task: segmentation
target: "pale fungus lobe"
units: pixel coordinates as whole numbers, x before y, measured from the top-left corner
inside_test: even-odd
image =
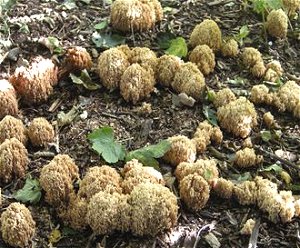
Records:
[[[237,167],[244,168],[255,166],[263,162],[263,157],[259,155],[256,155],[255,150],[252,148],[245,148],[236,152],[234,160],[234,162]]]
[[[252,233],[253,229],[255,225],[255,220],[252,219],[248,219],[245,223],[240,231],[241,234],[244,235],[249,235],[249,237]]]
[[[248,100],[244,97],[239,97],[237,100],[233,101],[224,106],[218,108],[217,113],[217,117],[221,127],[239,137],[246,138],[250,133],[253,127],[257,126],[257,113],[253,104]]]
[[[155,53],[150,49],[146,47],[136,47],[131,50],[131,56],[129,57],[129,61],[132,65],[133,64],[137,63],[138,64],[147,70],[150,71],[152,70],[152,72],[151,72],[154,76],[155,72],[156,74],[157,68],[158,59]]]
[[[233,194],[236,198],[238,202],[242,205],[246,205],[255,204],[257,199],[257,187],[255,182],[253,181],[245,181],[239,184],[235,185],[234,184],[233,193]]]
[[[69,48],[66,53],[65,61],[64,62],[64,66],[69,68],[72,70],[76,70],[91,69],[92,65],[92,60],[90,55],[85,48],[78,46],[70,48]]]
[[[42,188],[46,194],[45,196],[46,202],[55,207],[67,206],[69,203],[71,195],[74,194],[73,182],[79,178],[78,168],[72,159],[67,155],[57,155],[46,165],[42,169],[40,175],[39,181]]]
[[[189,56],[189,60],[197,65],[198,69],[205,75],[207,75],[211,73],[214,70],[215,66],[215,56],[213,50],[207,45],[197,45],[190,54]]]
[[[194,211],[198,211],[202,209],[206,204],[209,198],[210,194],[210,189],[209,185],[205,179],[201,176],[195,173],[189,175],[185,177],[180,181],[179,186],[180,197],[189,209],[193,210]]]
[[[111,194],[105,191],[103,192],[101,191],[94,195],[91,199],[88,205],[87,211],[86,220],[88,224],[96,234],[109,234],[115,231],[123,231],[125,232],[130,230],[131,219],[130,215],[131,211],[131,207],[128,203],[128,195],[122,194],[115,192]]]
[[[131,230],[134,235],[141,236],[147,235],[154,236],[161,232],[161,231],[168,230],[176,225],[177,223],[178,208],[176,196],[166,187],[159,184],[143,183],[135,187],[131,193],[129,199],[129,203],[131,206]]]
[[[194,140],[196,144],[197,152],[201,153],[205,152],[205,151],[207,147],[211,142],[211,137],[213,132],[213,128],[211,124],[207,121],[200,122],[194,134],[193,140]]]
[[[272,104],[273,100],[273,93],[272,95],[269,91],[269,89],[266,85],[262,84],[260,84],[252,87],[250,95],[250,99],[253,103],[258,104],[265,104],[269,105]]]
[[[6,115],[0,122],[0,143],[4,142],[5,140],[6,139],[15,138],[17,139],[24,144],[26,144],[27,140],[27,131],[22,121],[10,115]]]
[[[250,70],[251,74],[255,77],[260,78],[264,76],[266,71],[266,68],[263,61],[259,61],[253,65],[254,66],[250,68]]]
[[[233,101],[236,100],[236,97],[234,93],[228,88],[224,88],[216,93],[214,97],[213,102],[214,106],[217,108],[224,106]]]
[[[179,57],[172,55],[162,55],[158,60],[156,78],[157,76],[157,81],[162,85],[166,87],[169,87],[174,78],[175,74],[179,69],[183,62]]]
[[[13,178],[22,178],[26,175],[25,174],[29,161],[27,149],[25,147],[19,140],[15,138],[10,138],[12,139],[6,139],[0,146],[0,180],[4,182],[4,183],[8,183],[12,181]]]
[[[279,10],[273,10],[269,13],[267,17],[266,26],[268,33],[272,36],[276,38],[284,38],[287,36],[288,24],[288,18],[286,14],[282,9],[277,9]]]
[[[222,178],[218,178],[214,180],[212,184],[212,189],[215,194],[220,197],[225,199],[229,199],[232,197],[234,185],[232,181]]]
[[[274,126],[275,122],[274,117],[271,113],[272,112],[266,112],[265,114],[264,112],[263,119],[263,120],[265,124],[268,128],[272,128]]]
[[[260,52],[255,48],[251,47],[245,47],[241,55],[241,59],[243,64],[246,68],[250,68],[254,66],[256,64],[260,62],[263,62],[262,56]]]
[[[102,165],[104,166],[99,166],[91,167],[83,178],[80,184],[78,195],[82,198],[86,199],[89,202],[92,197],[92,196],[101,191],[105,191],[109,193],[113,193],[115,192],[122,193],[121,182],[121,177],[119,173],[118,173],[116,169],[106,165]]]
[[[9,115],[16,116],[18,112],[18,103],[15,90],[12,84],[8,81],[4,79],[1,79],[0,82],[0,120],[7,115]]]
[[[111,90],[118,88],[123,74],[130,64],[127,55],[120,49],[116,48],[112,48],[107,50],[102,53],[101,54],[98,59],[98,65],[97,67],[100,79],[101,79],[103,85],[107,88]]]
[[[126,69],[121,78],[120,87],[120,92],[123,97],[127,102],[131,102],[134,104],[144,99],[149,97],[152,91],[153,92],[154,91],[155,79],[152,70],[148,70],[137,64],[136,63],[131,65]]]
[[[286,10],[289,17],[294,17],[292,16],[296,15],[296,13],[299,9],[300,11],[300,0],[283,0],[282,2],[285,9]]]
[[[222,42],[222,36],[221,31],[216,22],[212,20],[206,19],[196,26],[192,32],[190,38],[189,43],[192,48],[193,48],[199,45],[208,45],[214,52],[219,50],[221,46]]]
[[[49,59],[45,59],[41,57],[36,57],[32,62],[28,68],[23,66],[17,68],[14,73],[10,78],[10,81],[15,88],[18,94],[22,97],[23,101],[27,104],[31,104],[40,103],[46,101],[53,92],[53,86],[57,84],[58,70],[56,65]]]
[[[222,42],[221,49],[221,54],[225,57],[236,57],[238,55],[239,51],[238,45],[237,41],[231,38],[231,39],[226,40]]]
[[[177,166],[179,163],[184,162],[189,162],[191,163],[195,161],[196,157],[196,147],[195,142],[188,138],[188,137],[181,135],[177,135],[179,136],[175,136],[168,138],[168,140],[171,144],[171,149],[167,152],[165,154],[163,158],[164,160],[174,166]]]
[[[147,30],[153,27],[158,20],[159,22],[162,18],[162,9],[159,2],[156,0],[147,0],[149,1],[143,0],[144,1],[136,0],[115,0],[111,6],[110,21],[114,29],[116,29],[124,32],[141,31]]]
[[[189,62],[184,64],[183,64],[176,73],[172,82],[171,83],[172,88],[178,93],[185,93],[189,96],[193,97],[194,99],[199,100],[203,98],[206,87],[205,80],[204,76],[194,63]]]
[[[11,203],[5,211],[1,215],[1,231],[3,240],[11,246],[14,247],[21,247],[19,248],[28,247],[30,244],[32,239],[35,233],[36,224],[32,217],[32,216],[29,210],[25,205],[18,203]]]
[[[138,185],[142,183],[147,183],[147,182],[155,184],[160,184],[164,185],[165,183],[162,174],[158,171],[156,170],[152,167],[147,167],[140,163],[135,159],[132,160],[127,162],[124,166],[123,171],[122,169],[123,178],[124,178],[121,185],[122,185],[123,193],[128,194],[130,194],[133,189]]]
[[[38,117],[33,119],[28,128],[28,136],[33,146],[45,146],[49,143],[53,142],[55,138],[55,132],[53,127],[46,119],[42,117]]]

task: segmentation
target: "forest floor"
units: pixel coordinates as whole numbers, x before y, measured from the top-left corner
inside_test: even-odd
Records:
[[[57,130],[59,139],[59,152],[69,154],[80,168],[81,176],[85,173],[89,167],[106,163],[91,150],[86,136],[94,129],[106,125],[113,127],[117,139],[130,151],[169,137],[180,134],[191,137],[200,121],[206,120],[202,108],[210,103],[197,103],[192,107],[174,105],[175,93],[159,86],[146,102],[151,104],[153,112],[146,114],[139,110],[141,104],[133,105],[124,101],[118,91],[110,92],[103,87],[93,92],[73,83],[70,78],[65,78],[56,86],[53,94],[47,102],[37,106],[21,105],[20,117],[27,124],[35,117],[42,116],[55,124],[59,112],[67,113],[75,106],[78,116],[70,124]],[[249,237],[239,234],[240,229],[248,218],[260,219],[260,223],[257,243],[258,247],[300,247],[300,220],[295,218],[291,223],[283,224],[270,222],[265,213],[252,206],[241,206],[234,200],[223,200],[212,196],[204,209],[196,213],[192,213],[180,202],[180,213],[177,227],[154,238],[138,238],[128,234],[117,233],[105,236],[93,236],[91,230],[77,232],[64,227],[55,215],[55,211],[42,200],[36,205],[29,206],[38,227],[33,243],[33,247],[49,247],[49,236],[53,229],[58,228],[63,236],[53,247],[206,247],[210,247],[209,243],[216,238],[222,247],[248,247]],[[95,25],[109,19],[110,3],[99,0],[92,0],[88,3],[81,1],[21,0],[16,2],[6,14],[5,22],[1,23],[0,37],[2,41],[8,38],[12,43],[8,51],[8,55],[0,65],[0,78],[5,78],[12,74],[17,66],[37,55],[58,60],[62,59],[59,55],[51,53],[48,48],[38,42],[39,38],[52,36],[58,39],[63,49],[74,46],[83,46],[91,53],[96,66],[97,58],[104,49],[96,47],[92,40]],[[231,36],[238,33],[242,25],[247,25],[250,31],[242,46],[252,46],[260,50],[265,61],[276,59],[280,61],[285,71],[282,81],[286,81],[291,78],[300,81],[300,18],[290,21],[294,31],[285,40],[263,39],[263,25],[260,15],[255,14],[250,7],[244,5],[247,1],[226,0],[222,1],[193,1],[165,0],[161,2],[165,11],[163,21],[147,32],[131,34],[121,34],[129,46],[147,46],[161,56],[164,52],[158,44],[158,36],[168,31],[187,40],[194,27],[204,19],[211,18],[217,22],[224,35]],[[275,108],[260,106],[256,108],[259,115],[259,124],[251,134],[252,141],[261,148],[259,152],[264,156],[264,167],[277,163],[290,173],[294,185],[300,185],[299,173],[269,154],[278,154],[287,161],[300,165],[300,123],[288,113],[279,113]],[[241,66],[238,58],[227,58],[217,55],[215,71],[205,78],[207,86],[211,89],[217,90],[227,87],[231,88],[237,95],[248,96],[252,86],[262,81],[253,77]],[[281,138],[265,142],[261,138],[261,130],[269,131],[262,122],[262,114],[270,110],[278,123],[277,131],[281,133]],[[31,161],[28,172],[34,177],[38,177],[40,168],[51,160],[51,157],[38,156],[38,149],[29,147]],[[216,150],[225,155],[232,154],[242,146],[242,140],[224,132],[224,142]],[[228,178],[234,178],[245,176],[245,171],[234,171],[228,162],[217,158],[221,176]],[[17,180],[5,186],[2,193],[7,196],[1,211],[13,200],[9,196],[24,185],[24,180]],[[209,158],[215,157],[213,150],[209,149],[201,156]],[[283,181],[278,175],[268,173],[264,175],[278,181]],[[96,73],[90,72],[94,82],[101,84],[100,80]],[[160,161],[163,173],[172,169]],[[255,169],[250,171],[252,176],[265,173]],[[103,30],[109,35],[115,32],[109,26]],[[56,153],[55,147],[50,147],[44,151]],[[294,194],[299,195],[300,187],[295,187]],[[280,188],[284,189],[288,186],[281,182]],[[1,240],[0,247],[7,247]]]

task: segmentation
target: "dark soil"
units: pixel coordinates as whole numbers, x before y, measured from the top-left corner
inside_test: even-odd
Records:
[[[96,91],[90,91],[76,85],[69,79],[63,79],[56,87],[54,93],[47,102],[41,105],[28,107],[22,102],[20,117],[25,123],[29,123],[34,117],[43,116],[53,123],[57,121],[57,114],[61,111],[67,112],[77,105],[80,114],[87,110],[87,118],[76,118],[70,125],[57,129],[59,144],[47,148],[44,152],[50,152],[50,157],[42,156],[37,149],[29,147],[31,162],[28,172],[34,177],[38,177],[40,168],[52,159],[51,154],[62,153],[69,154],[80,168],[82,176],[90,166],[105,164],[91,149],[86,136],[94,129],[104,125],[112,126],[117,138],[130,151],[175,135],[181,134],[191,137],[198,123],[205,119],[201,108],[209,103],[198,103],[193,107],[177,107],[172,104],[173,91],[157,86],[157,91],[146,101],[152,105],[152,113],[144,113],[139,110],[141,104],[136,106],[126,103],[117,91],[109,92],[104,87]],[[248,218],[260,219],[258,247],[300,247],[299,218],[287,224],[274,224],[268,220],[266,214],[251,206],[241,206],[234,200],[225,201],[212,196],[205,208],[197,213],[191,213],[181,204],[178,227],[155,238],[138,238],[128,234],[117,233],[107,236],[93,236],[91,230],[72,233],[65,232],[65,236],[54,247],[209,247],[207,233],[213,233],[223,247],[248,247],[249,237],[240,235],[239,231]],[[243,1],[167,1],[162,2],[163,7],[168,6],[174,7],[177,13],[166,13],[163,21],[152,30],[138,34],[126,34],[126,44],[133,46],[146,46],[156,51],[158,55],[164,54],[157,44],[157,34],[169,30],[187,39],[195,25],[207,18],[212,18],[218,23],[224,35],[235,35],[242,25],[248,25],[251,33],[243,46],[254,46],[262,52],[265,60],[278,59],[285,70],[284,81],[290,78],[300,81],[300,44],[299,39],[300,19],[291,21],[294,31],[293,37],[281,41],[271,39],[266,42],[262,36],[262,25],[261,18],[249,9],[243,9]],[[37,54],[58,60],[62,58],[52,54],[43,45],[37,44],[36,38],[54,36],[58,38],[64,48],[76,45],[86,47],[92,55],[96,64],[98,54],[104,49],[96,48],[91,39],[95,24],[108,18],[110,5],[96,0],[86,4],[76,0],[77,7],[69,10],[63,8],[62,1],[33,0],[29,1],[22,0],[16,3],[8,13],[9,19],[38,14],[44,14],[46,18],[28,23],[29,34],[21,31],[19,26],[10,24],[10,38],[13,44],[11,49],[17,48],[16,56],[9,57],[1,64],[0,77],[6,78],[25,59],[29,60]],[[286,113],[282,114],[269,107],[259,107],[260,125],[251,135],[254,143],[260,147],[260,151],[265,157],[264,166],[271,165],[279,160],[269,155],[264,151],[274,154],[276,150],[288,151],[296,155],[296,159],[290,163],[299,164],[299,154],[300,145],[299,122]],[[206,78],[206,84],[211,88],[217,90],[226,87],[232,88],[236,94],[248,96],[250,87],[260,82],[240,66],[238,59],[227,59],[217,56],[217,65],[214,72]],[[56,216],[54,210],[42,200],[38,205],[29,206],[37,225],[37,232],[34,238],[32,247],[48,247],[48,237],[51,231],[60,225],[60,230],[63,230],[63,225]],[[259,137],[261,129],[266,129],[261,120],[262,114],[269,110],[274,114],[282,134],[282,139],[263,143]],[[220,153],[231,154],[242,144],[242,139],[233,139],[231,135],[225,134],[223,146],[214,148]],[[3,187],[2,193],[6,196],[1,211],[13,201],[11,194],[23,186],[25,180],[18,180]],[[235,173],[227,162],[219,158],[219,167],[222,176],[229,177]],[[299,183],[299,172],[282,161],[282,165],[292,175],[294,185]],[[245,78],[245,84],[230,84],[227,79]],[[209,149],[202,157],[216,157],[215,150]],[[160,161],[163,174],[173,169]],[[101,83],[96,73],[91,72],[92,77],[95,82]],[[203,231],[197,237],[197,232],[203,227]],[[282,180],[273,175],[272,180]],[[0,247],[7,247],[1,240]],[[298,40],[294,35],[298,31]],[[113,32],[109,27],[106,32]],[[286,188],[282,182],[281,189]],[[300,192],[294,191],[295,196]],[[197,239],[198,245],[194,246]],[[254,176],[256,171],[251,172]]]

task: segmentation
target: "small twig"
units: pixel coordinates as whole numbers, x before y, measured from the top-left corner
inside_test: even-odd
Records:
[[[37,151],[39,152],[35,152],[33,155],[33,158],[36,159],[41,157],[52,158],[55,156],[55,153],[46,151]]]
[[[86,248],[90,248],[93,241],[96,235],[97,234],[93,232],[88,239],[87,243]]]
[[[289,73],[286,73],[287,77],[292,80],[297,82],[300,83],[300,77],[298,77]]]
[[[254,228],[253,228],[251,236],[249,240],[248,248],[256,248],[257,246],[257,241],[259,232],[260,220],[261,219],[257,219],[255,222]]]
[[[117,119],[121,119],[121,118],[115,115],[105,112],[101,112],[101,116],[102,114],[103,116]]]

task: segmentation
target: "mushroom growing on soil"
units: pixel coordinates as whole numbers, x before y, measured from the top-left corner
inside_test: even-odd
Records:
[[[286,14],[282,9],[277,9],[279,10],[273,10],[269,13],[267,17],[266,26],[268,33],[272,36],[276,38],[284,38],[287,36],[288,24],[288,18]]]
[[[15,138],[17,139],[25,145],[27,141],[27,130],[22,121],[10,115],[6,115],[0,122],[0,144],[5,141],[5,139]]]
[[[231,39],[226,40],[222,42],[221,49],[221,54],[225,57],[234,57],[238,55],[239,51],[238,45],[237,41],[231,38]]]
[[[14,178],[24,178],[26,169],[29,162],[27,149],[25,147],[19,140],[15,138],[10,138],[12,139],[6,139],[0,146],[0,180],[4,182],[5,183],[12,182],[10,181]]]
[[[29,210],[25,205],[18,203],[11,203],[5,211],[1,215],[1,231],[3,240],[10,245],[14,247],[21,247],[19,248],[28,247],[35,233],[36,224],[32,217],[32,216]]]
[[[158,60],[156,54],[150,49],[146,47],[136,47],[131,50],[131,55],[129,58],[129,62],[132,64],[136,63],[143,67],[144,68],[150,71],[152,70],[153,75],[155,74],[157,70],[157,66]]]
[[[213,103],[216,108],[218,108],[226,105],[232,101],[236,100],[236,97],[234,93],[228,88],[223,88],[225,89],[222,89],[215,94],[213,99]]]
[[[53,86],[57,84],[58,70],[55,64],[49,59],[45,59],[41,57],[35,57],[32,62],[28,68],[23,66],[17,68],[14,73],[10,78],[10,82],[15,88],[17,92],[22,98],[24,103],[28,104],[32,104],[39,103],[46,101],[51,94],[53,90]]]
[[[15,90],[12,84],[8,81],[4,79],[1,79],[0,82],[0,120],[7,115],[9,115],[16,116],[18,112],[18,103]]]
[[[236,152],[234,160],[235,165],[241,168],[245,168],[255,166],[263,162],[263,157],[259,155],[256,155],[255,150],[252,148],[245,148]]]
[[[189,60],[197,65],[198,69],[205,75],[207,75],[211,73],[214,69],[215,65],[215,56],[213,50],[208,46],[204,44],[205,45],[199,45],[195,47],[192,51],[189,56]]]
[[[45,146],[49,143],[53,142],[55,138],[55,132],[53,127],[46,119],[42,117],[38,117],[33,119],[28,128],[28,136],[33,146]]]

